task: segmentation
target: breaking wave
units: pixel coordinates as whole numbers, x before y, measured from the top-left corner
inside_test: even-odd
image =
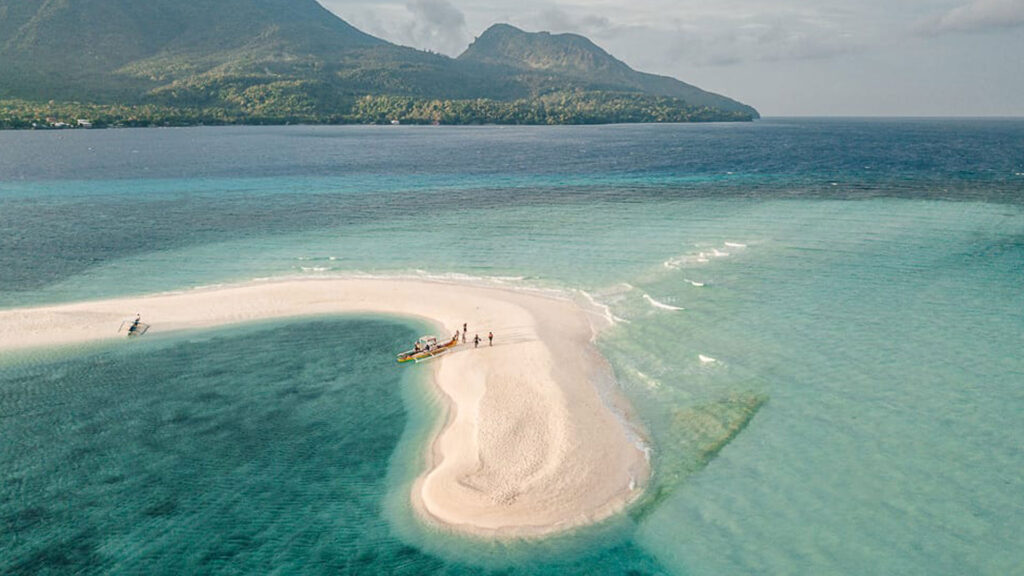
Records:
[[[649,294],[644,294],[643,298],[649,302],[653,307],[668,310],[675,311],[679,311],[684,310],[684,308],[667,304],[659,301],[653,298]]]

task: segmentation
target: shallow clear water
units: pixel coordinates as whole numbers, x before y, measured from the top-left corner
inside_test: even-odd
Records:
[[[0,307],[186,288],[267,277],[370,274],[487,278],[505,285],[559,289],[604,304],[619,321],[598,340],[651,439],[658,499],[625,518],[552,542],[497,545],[454,538],[420,527],[403,506],[406,484],[418,469],[421,446],[436,419],[436,401],[415,375],[390,365],[390,353],[418,329],[386,319],[329,319],[310,331],[295,322],[219,330],[215,333],[29,359],[0,359],[0,468],[4,476],[0,570],[253,571],[392,573],[504,571],[516,572],[1008,574],[1024,563],[1016,537],[1024,527],[1024,421],[1024,142],[1022,121],[775,121],[747,125],[491,128],[245,128],[0,134]],[[761,406],[745,428],[721,449],[706,454],[707,419],[735,420],[736,406]]]
[[[421,465],[422,437],[439,415],[438,401],[416,376],[420,368],[399,367],[380,350],[399,349],[424,328],[391,320],[356,317],[327,319],[302,324],[266,323],[187,336],[151,338],[74,355],[58,354],[8,366],[0,376],[4,445],[1,454],[5,479],[0,492],[0,513],[5,529],[0,535],[4,573],[260,573],[274,570],[290,573],[478,573],[478,567],[459,560],[445,561],[412,547],[398,535],[382,508],[389,499],[393,518],[409,518],[411,513],[394,502],[407,502],[409,484]],[[530,548],[531,558],[517,558],[518,567],[531,573],[560,572],[619,574],[625,569],[649,570],[657,565],[618,532],[599,536],[606,547]],[[493,566],[508,568],[509,551],[478,546],[471,551]],[[458,542],[446,555],[459,558]],[[415,539],[431,536],[425,528]]]

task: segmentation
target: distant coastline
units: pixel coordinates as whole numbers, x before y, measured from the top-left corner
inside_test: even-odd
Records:
[[[58,10],[42,6],[23,6],[0,0],[0,30],[17,32],[0,45],[0,129],[217,125],[350,124],[547,125],[743,121],[759,118],[756,108],[668,76],[637,71],[582,35],[567,33],[529,32],[501,22],[488,27],[457,58],[400,46],[359,30],[311,0],[228,0],[183,10],[180,1],[152,0],[142,12],[112,0],[99,0],[96,5],[72,3]]]
[[[426,125],[567,125],[645,123],[746,122],[756,119],[755,115],[742,111],[725,111],[707,107],[691,106],[681,99],[631,93],[599,92],[565,92],[537,98],[506,101],[487,99],[451,100],[385,96],[365,96],[354,100],[346,112],[326,113],[304,110],[279,109],[271,113],[256,113],[219,107],[183,107],[152,104],[139,105],[17,100],[0,100],[0,130],[95,129],[101,128],[218,125],[342,125],[351,124],[372,125],[403,124]]]

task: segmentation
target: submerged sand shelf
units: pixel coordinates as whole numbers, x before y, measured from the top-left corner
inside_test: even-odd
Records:
[[[588,313],[570,301],[498,288],[401,279],[309,279],[219,287],[176,293],[0,311],[0,352],[115,339],[121,322],[139,312],[152,327],[149,335],[268,319],[364,312],[416,317],[430,321],[444,337],[468,322],[470,339],[477,333],[485,340],[478,350],[471,343],[430,364],[434,382],[449,402],[447,420],[428,448],[428,466],[412,486],[411,503],[425,520],[460,532],[496,536],[539,536],[599,521],[621,511],[639,496],[649,479],[650,467],[644,450],[634,442],[635,434],[604,402],[597,386],[611,378],[610,368],[591,343],[593,331]],[[487,346],[486,332],[495,333],[495,347]]]

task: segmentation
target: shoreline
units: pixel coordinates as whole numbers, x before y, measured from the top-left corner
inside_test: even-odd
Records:
[[[287,280],[212,287],[183,292],[25,308],[0,310],[0,352],[106,341],[126,337],[116,332],[122,321],[141,313],[151,335],[272,319],[297,318],[350,313],[372,313],[417,318],[444,329],[437,336],[446,337],[467,322],[470,334],[481,334],[482,347],[474,349],[471,341],[430,364],[430,378],[444,399],[447,415],[425,447],[427,466],[415,479],[409,500],[418,517],[435,526],[455,532],[484,537],[539,537],[598,522],[622,511],[642,494],[651,474],[645,449],[633,442],[637,432],[604,402],[598,386],[604,384],[614,391],[611,367],[591,343],[595,330],[586,311],[568,300],[504,288],[419,280],[358,278]],[[487,331],[495,332],[495,347],[487,346]]]
[[[751,118],[720,118],[705,120],[660,121],[656,120],[623,122],[619,121],[598,122],[581,124],[577,123],[503,123],[499,122],[489,123],[468,122],[462,123],[451,122],[439,124],[423,121],[406,121],[397,125],[381,122],[270,122],[258,119],[248,119],[236,122],[211,122],[109,125],[88,127],[72,126],[61,127],[51,126],[0,126],[0,132],[50,132],[167,129],[254,127],[379,127],[391,129],[399,127],[423,127],[432,129],[439,127],[479,128],[498,127],[548,127],[627,126],[715,124],[753,123],[764,119],[759,116]],[[1005,117],[968,116],[967,119],[1020,119],[1013,116]],[[901,119],[902,117],[882,117]],[[943,117],[923,117],[942,119]],[[806,118],[800,116],[794,118]]]

